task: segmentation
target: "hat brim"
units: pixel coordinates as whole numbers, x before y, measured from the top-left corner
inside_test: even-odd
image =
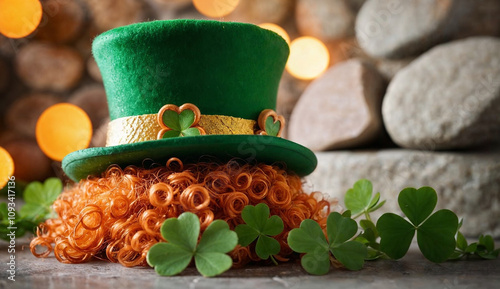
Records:
[[[258,135],[202,135],[204,136],[182,137],[150,141],[107,147],[97,147],[76,151],[67,155],[62,162],[62,167],[64,171],[72,180],[77,181],[84,179],[91,175],[98,175],[106,170],[109,166],[114,164],[124,167],[129,165],[144,166],[146,161],[163,164],[171,157],[176,157],[185,162],[196,162],[201,160],[205,157],[214,157],[222,161],[237,158],[251,163],[260,162],[269,164],[278,163],[283,163],[287,169],[301,176],[305,176],[313,172],[316,167],[317,161],[315,154],[307,148],[294,142],[278,137]]]

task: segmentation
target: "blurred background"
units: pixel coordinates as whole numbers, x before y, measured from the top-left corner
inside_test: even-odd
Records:
[[[44,154],[37,143],[35,130],[37,121],[44,110],[57,103],[68,102],[81,107],[90,117],[93,130],[90,146],[104,146],[108,119],[106,96],[99,71],[91,53],[91,41],[96,35],[112,28],[138,22],[162,19],[210,19],[253,23],[278,32],[290,43],[291,54],[279,87],[277,109],[287,120],[285,136],[318,152],[319,168],[306,180],[313,190],[319,190],[334,197],[342,195],[358,178],[370,178],[388,199],[405,186],[433,185],[440,193],[441,205],[473,219],[463,231],[470,234],[482,232],[500,236],[500,152],[497,148],[500,141],[500,19],[500,1],[496,0],[162,0],[42,0],[42,17],[37,29],[27,36],[15,39],[0,35],[0,145],[12,156],[16,179],[25,181],[42,180],[50,176],[64,177],[58,161],[52,160]],[[395,210],[389,201],[387,210]]]

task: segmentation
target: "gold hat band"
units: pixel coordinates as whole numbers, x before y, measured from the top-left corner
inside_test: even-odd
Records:
[[[112,121],[108,124],[108,128],[106,146],[112,146],[135,143],[145,141],[156,140],[158,133],[162,128],[157,120],[158,114],[141,115],[119,118]],[[199,121],[198,125],[204,129],[207,135],[227,135],[246,134],[253,135],[255,130],[256,124],[255,120],[244,119],[235,117],[220,115],[201,115]]]

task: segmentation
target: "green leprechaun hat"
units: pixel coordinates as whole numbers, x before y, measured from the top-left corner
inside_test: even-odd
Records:
[[[93,54],[101,71],[108,100],[110,119],[106,147],[97,147],[76,151],[66,156],[62,163],[63,169],[68,176],[75,181],[99,174],[112,164],[143,166],[146,159],[161,164],[172,157],[195,162],[206,156],[224,160],[236,158],[251,162],[284,163],[288,169],[301,176],[307,175],[315,169],[317,162],[315,155],[307,148],[277,136],[283,127],[285,121],[274,113],[278,86],[289,52],[288,45],[279,35],[251,24],[200,20],[172,20],[140,23],[112,29],[96,37],[93,43]]]

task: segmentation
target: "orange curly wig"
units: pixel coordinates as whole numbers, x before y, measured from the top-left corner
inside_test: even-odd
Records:
[[[125,266],[147,266],[146,255],[151,246],[163,240],[159,230],[165,219],[178,216],[183,212],[193,212],[199,216],[202,231],[215,219],[225,220],[233,230],[236,225],[243,223],[241,212],[246,205],[267,204],[270,208],[271,214],[280,216],[284,223],[284,232],[274,237],[281,243],[281,250],[276,259],[286,261],[292,252],[286,241],[289,230],[298,227],[303,220],[309,218],[317,221],[324,227],[333,202],[327,200],[319,193],[308,194],[303,191],[301,179],[296,175],[288,173],[280,167],[263,164],[252,165],[240,163],[234,160],[226,163],[206,162],[184,165],[178,158],[172,158],[165,165],[149,169],[132,166],[122,169],[116,166],[111,166],[99,177],[90,177],[65,190],[56,201],[53,206],[58,218],[48,220],[37,229],[37,236],[31,241],[30,250],[36,257],[48,257],[53,250],[56,258],[62,263],[80,263],[88,261],[93,257],[120,263]],[[247,247],[238,246],[229,254],[233,257],[235,267],[244,265],[250,261],[260,261],[251,244]],[[42,253],[39,247],[45,247]]]

